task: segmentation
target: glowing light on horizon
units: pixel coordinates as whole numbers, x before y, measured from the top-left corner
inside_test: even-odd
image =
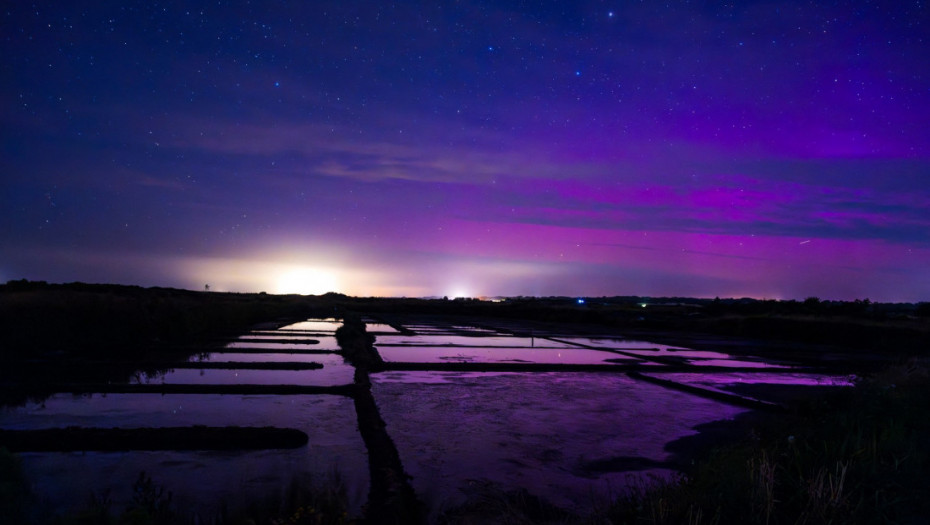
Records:
[[[329,292],[347,293],[342,288],[354,273],[349,269],[339,268],[326,264],[303,264],[296,262],[277,262],[247,259],[203,257],[187,259],[180,262],[183,273],[196,289],[202,289],[204,285],[199,283],[207,283],[213,291],[252,292],[264,291],[269,293],[280,294],[320,295]]]
[[[473,296],[470,293],[464,289],[458,288],[460,289],[456,289],[451,293],[446,296],[450,299],[465,298],[469,298]]]
[[[339,280],[334,272],[312,267],[302,267],[300,268],[290,269],[277,276],[274,293],[282,294],[320,295],[329,292],[335,292],[340,289]]]

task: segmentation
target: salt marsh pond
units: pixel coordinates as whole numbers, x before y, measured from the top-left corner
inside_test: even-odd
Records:
[[[371,374],[371,392],[416,493],[431,517],[485,488],[524,489],[559,506],[582,512],[649,476],[666,477],[687,461],[687,447],[679,446],[708,424],[732,419],[750,411],[778,407],[778,397],[766,398],[766,385],[836,387],[850,384],[850,378],[745,354],[658,344],[611,333],[583,334],[509,321],[397,317],[364,319],[385,367]],[[67,513],[83,507],[91,495],[110,498],[117,507],[131,498],[132,483],[141,471],[174,493],[176,505],[208,517],[247,498],[281,493],[294,479],[328,483],[336,475],[345,483],[351,512],[360,515],[369,493],[368,449],[360,436],[352,396],[330,394],[286,395],[116,393],[62,394],[0,411],[0,428],[22,430],[69,427],[268,426],[302,429],[310,443],[298,449],[245,451],[20,452],[25,473],[44,507]],[[129,383],[144,385],[278,385],[333,386],[353,384],[355,368],[341,357],[334,333],[341,323],[335,319],[312,319],[271,329],[258,329],[226,344],[195,353],[185,365],[133,377]],[[303,370],[250,369],[249,363],[317,363],[323,367]],[[236,363],[229,369],[208,368],[204,363]]]

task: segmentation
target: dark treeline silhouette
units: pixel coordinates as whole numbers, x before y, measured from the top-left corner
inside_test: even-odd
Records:
[[[294,320],[320,315],[332,315],[332,307],[324,300],[313,297],[197,292],[175,289],[77,283],[49,284],[42,282],[13,281],[0,286],[0,382],[6,387],[0,393],[0,404],[17,404],[29,399],[40,399],[51,393],[43,390],[42,385],[77,382],[90,383],[124,382],[139,374],[156,375],[165,371],[171,361],[183,361],[213,342],[245,332],[255,323]],[[108,361],[107,366],[98,366],[100,361]],[[27,390],[14,385],[31,385]],[[161,363],[157,367],[149,366],[153,362]]]
[[[0,360],[46,351],[100,355],[138,351],[150,346],[186,343],[240,333],[253,324],[281,319],[298,319],[320,314],[331,315],[332,311],[325,306],[325,302],[313,297],[201,292],[164,288],[145,288],[134,286],[74,283],[64,284],[49,284],[42,282],[12,281],[0,287]]]
[[[907,304],[875,303],[868,300],[830,301],[812,297],[802,301],[668,297],[585,297],[583,304],[573,297],[520,297],[497,300],[351,297],[336,293],[315,296],[227,293],[101,284],[49,284],[42,282],[12,281],[0,287],[0,361],[28,357],[47,352],[140,358],[143,348],[195,342],[241,333],[255,323],[320,316],[338,316],[351,311],[372,315],[409,314],[489,317],[584,325],[603,325],[629,332],[646,331],[666,333],[687,332],[830,345],[892,353],[916,353],[930,348],[930,303]]]

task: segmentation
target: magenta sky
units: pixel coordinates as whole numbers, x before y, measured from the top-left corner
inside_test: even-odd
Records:
[[[731,6],[614,2],[461,2],[374,4],[365,2],[165,4],[125,1],[82,6],[69,2],[4,7],[0,36],[3,153],[0,168],[0,279],[105,282],[221,290],[320,293],[331,290],[357,295],[675,295],[930,301],[930,10],[919,2],[823,6],[802,2],[744,2]]]

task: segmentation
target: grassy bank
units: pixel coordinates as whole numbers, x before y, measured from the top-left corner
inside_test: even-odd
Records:
[[[925,448],[930,441],[930,371],[925,363],[912,362],[892,367],[865,380],[859,386],[828,398],[809,401],[792,415],[773,417],[755,430],[751,437],[736,445],[715,451],[677,482],[643,486],[617,501],[607,513],[612,523],[670,524],[675,523],[917,523],[930,514],[930,501],[925,497],[930,491],[930,452]]]
[[[338,473],[334,472],[322,479],[296,477],[278,493],[247,494],[233,501],[221,502],[213,511],[196,510],[177,503],[178,499],[170,488],[161,484],[142,471],[135,480],[124,480],[132,490],[131,500],[122,505],[114,504],[107,493],[93,493],[83,508],[62,515],[41,507],[30,493],[15,456],[0,447],[0,489],[0,523],[10,524],[67,525],[341,525],[361,522],[349,516],[346,488]]]

